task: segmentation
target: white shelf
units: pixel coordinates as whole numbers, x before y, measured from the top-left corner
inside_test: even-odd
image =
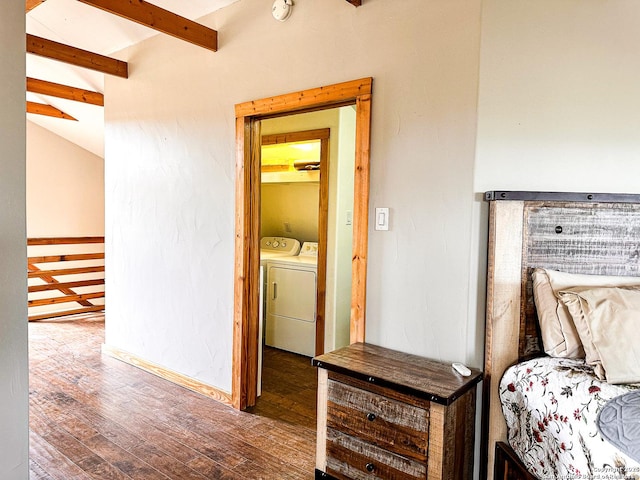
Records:
[[[263,183],[282,183],[319,182],[320,174],[320,170],[309,170],[305,171],[297,171],[275,172],[262,172],[261,177]]]

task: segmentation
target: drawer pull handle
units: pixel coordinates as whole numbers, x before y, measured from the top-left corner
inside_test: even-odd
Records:
[[[374,421],[376,419],[376,415],[373,413],[368,413],[367,416],[367,420],[372,421]]]
[[[367,463],[365,467],[368,472],[373,472],[375,469],[375,465],[372,463]]]

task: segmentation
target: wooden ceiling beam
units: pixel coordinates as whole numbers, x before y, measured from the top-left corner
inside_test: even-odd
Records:
[[[357,7],[362,5],[362,0],[347,0],[348,2]]]
[[[26,0],[26,13],[27,13],[46,1],[47,0]]]
[[[180,16],[174,13],[156,6],[143,0],[79,0],[81,2],[143,25],[169,35],[216,52],[218,48],[217,31]]]
[[[52,96],[69,100],[101,106],[104,106],[104,95],[100,93],[78,88],[27,77],[27,91],[29,92]]]
[[[70,120],[77,121],[77,119],[54,107],[50,105],[43,104],[35,102],[27,101],[26,104],[26,109],[27,113],[30,113],[48,116],[64,119]]]
[[[26,52],[63,62],[73,65],[90,69],[124,78],[128,78],[128,64],[122,61],[46,39],[29,34],[26,35],[27,44]]]

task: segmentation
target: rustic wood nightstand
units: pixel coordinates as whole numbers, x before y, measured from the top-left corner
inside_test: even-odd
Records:
[[[316,479],[359,479],[364,478],[401,479],[467,479],[472,477],[475,431],[476,385],[482,378],[482,372],[473,368],[470,376],[464,377],[453,370],[451,365],[365,343],[359,343],[313,358],[313,365],[318,367],[318,382]]]

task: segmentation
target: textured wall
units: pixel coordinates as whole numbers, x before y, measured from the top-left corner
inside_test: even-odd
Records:
[[[108,292],[110,305],[107,324],[107,343],[221,388],[230,390],[233,301],[235,146],[234,103],[370,76],[374,78],[373,121],[371,152],[371,207],[384,206],[392,208],[391,231],[370,233],[367,315],[367,341],[444,360],[466,360],[468,327],[482,320],[468,317],[468,290],[480,24],[480,0],[429,1],[405,0],[401,8],[389,9],[387,2],[371,1],[356,9],[345,1],[299,2],[287,23],[276,22],[261,0],[247,0],[232,5],[200,21],[220,31],[220,51],[213,53],[162,35],[118,54],[131,66],[130,79],[106,78],[106,206]]]

